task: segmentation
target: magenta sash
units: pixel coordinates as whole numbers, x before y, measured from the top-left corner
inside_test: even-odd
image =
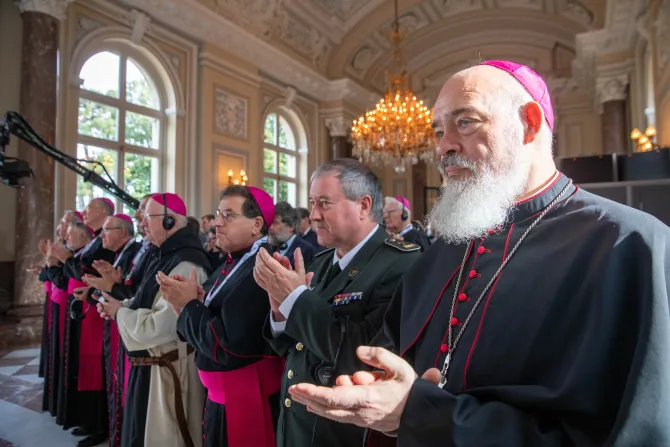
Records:
[[[124,372],[123,395],[123,399],[122,404],[125,408],[126,399],[126,395],[128,384],[129,375],[131,366],[127,353],[123,353],[124,363]]]
[[[221,404],[225,404],[228,445],[234,447],[254,446],[259,447],[276,447],[276,438],[270,408],[267,400],[269,396],[281,390],[281,378],[284,368],[284,358],[269,358],[236,370],[224,372],[208,372],[199,370],[199,375],[202,383],[208,390],[208,397],[211,401]]]
[[[97,311],[96,306],[84,301],[83,305],[85,313],[85,317],[81,322],[81,331],[79,343],[78,391],[92,391],[103,390],[103,382],[102,350],[104,326],[104,321],[99,315]],[[74,289],[81,287],[88,287],[85,283],[70,278],[68,285],[68,293],[72,294]]]

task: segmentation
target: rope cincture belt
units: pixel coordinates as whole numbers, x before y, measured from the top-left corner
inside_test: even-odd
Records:
[[[172,363],[179,360],[179,349],[170,352],[160,357],[128,357],[132,366],[152,366],[157,365],[161,367],[166,367],[171,373],[175,387],[174,400],[177,422],[182,436],[187,447],[195,447],[190,435],[182,401],[180,381],[177,373]],[[194,352],[194,348],[188,344],[187,349],[187,356]]]

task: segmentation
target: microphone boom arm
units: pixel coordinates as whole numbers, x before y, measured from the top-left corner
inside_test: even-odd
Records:
[[[139,209],[139,201],[120,188],[112,181],[106,179],[92,170],[83,166],[74,158],[62,152],[46,142],[38,136],[21,115],[15,112],[9,111],[0,122],[0,180],[10,186],[16,187],[20,178],[32,175],[30,168],[24,160],[16,159],[10,164],[6,161],[11,158],[5,155],[6,147],[12,134],[31,145],[41,152],[83,177],[84,180],[102,189],[120,200],[134,210]]]

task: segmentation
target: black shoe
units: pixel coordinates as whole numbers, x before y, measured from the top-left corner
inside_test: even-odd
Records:
[[[96,434],[87,437],[77,443],[77,447],[94,447],[106,441],[108,436],[105,434]]]
[[[80,437],[83,436],[89,436],[90,434],[91,433],[87,430],[81,427],[77,427],[70,433],[74,436]]]

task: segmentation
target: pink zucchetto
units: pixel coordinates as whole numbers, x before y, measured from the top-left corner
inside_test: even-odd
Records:
[[[150,198],[155,202],[166,207],[175,213],[179,215],[186,216],[187,212],[185,204],[183,200],[177,194],[171,193],[156,193]]]
[[[549,91],[545,82],[540,75],[527,66],[508,61],[500,60],[484,61],[479,65],[486,65],[494,67],[504,71],[508,73],[514,77],[540,106],[551,131],[553,132],[554,124],[554,114],[551,97]]]
[[[114,214],[115,208],[114,202],[111,199],[103,197],[96,199],[103,202],[109,207],[111,208],[111,213]]]
[[[79,219],[79,221],[83,222],[84,218],[82,213],[78,211],[73,211],[73,213],[71,213]]]
[[[265,223],[268,228],[273,224],[274,220],[275,212],[275,208],[274,203],[272,197],[268,193],[261,189],[256,187],[251,186],[247,186],[248,190],[253,197],[260,209]]]
[[[409,200],[403,196],[395,196],[397,197],[393,197],[404,206],[404,208],[411,211],[411,208]]]

